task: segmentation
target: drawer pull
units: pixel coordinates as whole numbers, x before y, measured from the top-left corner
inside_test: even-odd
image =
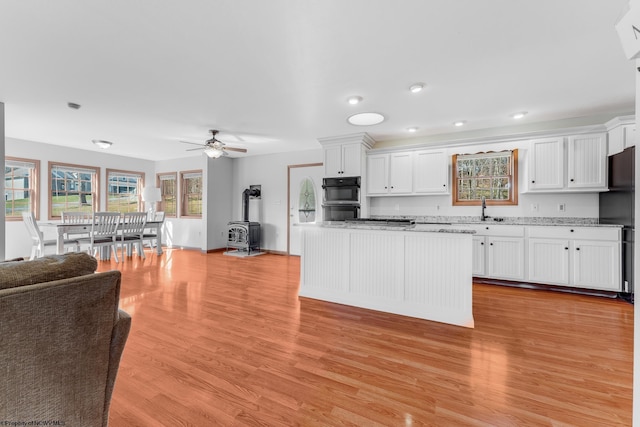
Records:
[[[574,229],[572,229],[569,231],[573,233],[574,231]]]
[[[570,249],[568,247],[564,247],[565,251],[566,250]]]

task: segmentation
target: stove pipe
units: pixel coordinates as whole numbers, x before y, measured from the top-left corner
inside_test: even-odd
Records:
[[[245,189],[243,192],[243,221],[248,222],[249,222],[249,198],[252,197],[259,197],[260,195],[260,190],[254,188],[252,189]]]

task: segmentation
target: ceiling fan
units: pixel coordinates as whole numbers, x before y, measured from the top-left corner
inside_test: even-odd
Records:
[[[246,153],[247,149],[241,148],[229,147],[224,143],[216,138],[216,135],[220,132],[217,130],[213,130],[209,130],[212,135],[212,137],[203,144],[199,144],[185,141],[180,141],[180,142],[193,145],[197,145],[200,147],[186,150],[187,151],[203,150],[203,153],[212,158],[217,158],[228,155],[227,151],[233,151],[237,152]]]

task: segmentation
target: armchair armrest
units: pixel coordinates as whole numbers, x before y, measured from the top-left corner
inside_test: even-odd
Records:
[[[103,426],[107,426],[108,420],[109,407],[114,387],[120,361],[131,326],[131,316],[120,308],[118,311],[118,317],[114,325],[111,341],[109,357],[109,363],[108,374],[105,393],[105,401]]]

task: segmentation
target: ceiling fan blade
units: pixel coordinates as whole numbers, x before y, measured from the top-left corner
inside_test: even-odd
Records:
[[[200,147],[202,148],[198,148],[188,149],[184,151],[193,151],[202,150],[206,147]]]
[[[197,145],[203,147],[206,145],[195,143],[184,141],[179,141],[179,142],[193,145]]]
[[[223,150],[229,151],[233,151],[237,152],[246,153],[248,149],[240,148],[229,147],[225,146],[224,148],[223,146]]]

